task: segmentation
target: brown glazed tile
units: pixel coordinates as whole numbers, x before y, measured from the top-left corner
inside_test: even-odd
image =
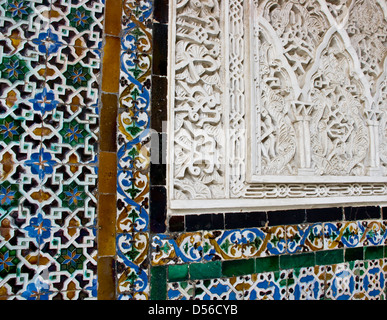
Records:
[[[98,222],[98,248],[99,256],[114,256],[116,251],[115,244],[115,231],[116,209],[116,195],[109,195],[101,194],[99,197]]]
[[[117,163],[117,157],[116,153],[110,152],[101,152],[99,160],[99,190],[100,194],[116,194]]]
[[[122,5],[122,1],[120,0],[106,0],[105,5],[105,18],[104,22],[105,34],[108,35],[119,36],[121,29],[121,25]]]
[[[101,100],[102,100],[101,115],[101,119],[103,119],[100,124],[100,151],[116,152],[117,149],[116,144],[117,120],[118,100],[116,94],[110,94],[102,93]]]
[[[119,88],[120,61],[120,47],[121,43],[119,38],[111,36],[106,36],[105,40],[103,61],[102,78],[102,91],[112,93],[118,92]]]
[[[98,288],[98,300],[115,300],[115,282],[114,261],[114,257],[99,257],[97,266]]]

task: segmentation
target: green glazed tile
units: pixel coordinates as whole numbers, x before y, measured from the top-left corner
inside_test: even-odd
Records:
[[[151,291],[150,289],[151,300],[166,300],[167,296],[167,270],[166,266],[155,266],[151,268]]]
[[[221,270],[222,268],[221,261],[213,261],[215,262],[201,263],[194,263],[189,266],[190,279],[197,280],[202,279],[206,279],[217,278],[221,277]]]
[[[284,255],[280,256],[280,268],[284,270],[287,269],[291,269],[305,267],[314,266],[315,264],[315,253],[307,253],[303,254],[289,255]]]
[[[366,247],[365,250],[364,257],[366,260],[381,259],[383,258],[384,250],[383,246],[375,246],[373,247]]]
[[[316,264],[319,265],[328,265],[342,263],[344,262],[344,250],[340,249],[336,250],[331,250],[316,252]]]
[[[188,279],[188,265],[186,264],[182,265],[172,265],[168,266],[168,281],[171,282],[176,282],[186,280]]]
[[[363,260],[364,255],[363,254],[363,247],[359,247],[361,248],[347,248],[345,251],[345,260],[346,262],[358,260]]]
[[[246,260],[239,260],[223,261],[222,268],[222,272],[223,276],[230,277],[234,276],[245,275],[254,273],[255,265],[255,260],[253,259],[248,259]]]
[[[279,269],[279,256],[270,256],[272,257],[258,258],[256,260],[256,267],[255,272],[258,273],[269,272],[274,271],[278,271]]]

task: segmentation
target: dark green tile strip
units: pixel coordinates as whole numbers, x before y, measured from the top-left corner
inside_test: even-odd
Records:
[[[278,271],[279,269],[279,256],[274,256],[270,257],[258,258],[256,260],[256,264],[255,273],[261,273],[265,272]]]
[[[170,282],[174,282],[183,281],[188,279],[188,264],[184,264],[182,265],[172,265],[168,266],[168,278]]]
[[[167,296],[167,282],[180,282],[190,280],[206,280],[248,275],[269,272],[273,272],[278,275],[280,270],[293,270],[298,273],[301,268],[326,265],[333,265],[346,262],[353,263],[357,260],[373,260],[387,258],[387,246],[372,246],[368,247],[351,248],[321,251],[298,254],[263,257],[252,259],[221,261],[215,261],[203,263],[197,263],[163,266],[155,266],[151,268],[151,300],[165,300]]]
[[[215,262],[201,263],[196,263],[190,264],[189,268],[190,278],[192,280],[204,279],[219,278],[222,276],[222,265],[221,261],[213,261]]]
[[[363,248],[364,247],[359,247],[361,248],[349,248],[345,249],[345,261],[347,262],[349,261],[362,260],[364,259]]]
[[[166,300],[167,296],[167,267],[165,266],[155,266],[151,268],[151,283],[150,296],[151,300]]]
[[[314,251],[313,253],[309,253],[292,255],[284,255],[280,256],[280,268],[283,269],[291,269],[304,267],[308,267],[316,265],[315,260],[315,256]]]
[[[223,261],[222,266],[222,275],[226,277],[230,277],[243,275],[252,274],[255,272],[255,259],[248,259],[246,260],[239,260]]]
[[[340,249],[335,250],[321,251],[316,252],[316,265],[330,265],[342,263],[344,262],[344,250]]]
[[[384,252],[384,249],[387,247],[380,246],[377,246],[373,247],[365,247],[364,250],[364,259],[367,260],[381,259],[385,257],[383,256]]]

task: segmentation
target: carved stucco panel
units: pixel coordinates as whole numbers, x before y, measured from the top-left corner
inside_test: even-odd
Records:
[[[313,86],[310,93],[314,111],[311,114],[310,126],[311,144],[313,164],[315,169],[314,173],[318,175],[348,176],[349,175],[362,176],[366,175],[366,165],[365,161],[369,150],[369,135],[365,118],[365,103],[362,94],[364,90],[355,72],[351,70],[353,63],[340,36],[336,33],[332,36],[326,49],[322,52],[319,69],[312,77]]]
[[[374,95],[376,90],[376,84],[383,71],[383,66],[385,62],[387,54],[387,22],[384,16],[382,4],[384,2],[385,7],[385,1],[379,2],[375,0],[357,0],[354,3],[350,11],[348,21],[346,26],[346,30],[356,51],[361,63],[361,67],[370,84],[372,96]]]
[[[224,134],[222,126],[222,87],[220,71],[221,65],[221,50],[220,1],[215,0],[197,1],[178,0],[176,4],[176,35],[174,77],[175,81],[174,104],[174,197],[178,199],[187,199],[214,198],[223,197],[224,180],[223,158]]]
[[[211,210],[218,208],[254,209],[332,205],[343,203],[387,203],[387,164],[386,25],[386,6],[383,1],[341,0],[271,0],[261,1],[223,0],[211,1],[177,0],[172,7],[175,20],[170,95],[173,101],[170,114],[173,122],[169,143],[171,165],[169,185],[172,210]],[[376,18],[365,22],[354,19],[363,13],[374,13]]]

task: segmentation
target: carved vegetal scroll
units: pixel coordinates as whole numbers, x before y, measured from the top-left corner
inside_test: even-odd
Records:
[[[367,5],[362,1],[343,1],[339,2],[306,0],[276,1],[268,0],[260,3],[255,13],[259,18],[253,20],[254,28],[260,28],[261,32],[253,34],[259,43],[259,81],[254,80],[255,95],[259,90],[259,102],[255,107],[255,119],[252,123],[255,136],[252,160],[253,165],[252,180],[259,182],[267,176],[279,175],[287,178],[282,181],[328,181],[323,177],[328,177],[332,181],[340,181],[341,177],[368,177],[381,175],[379,158],[380,146],[378,129],[381,113],[378,106],[372,101],[371,82],[376,81],[381,77],[381,71],[376,72],[377,76],[369,81],[365,80],[363,73],[370,74],[363,60],[371,61],[375,71],[379,70],[381,62],[385,57],[384,37],[380,36],[385,20],[380,14],[381,7],[372,2]],[[367,27],[375,31],[375,35],[369,35],[362,23],[358,23],[355,31],[352,18],[358,15],[359,10],[377,12],[379,26]],[[379,50],[362,57],[361,44],[374,37],[378,38],[371,43],[377,46]],[[347,28],[353,33],[345,33],[336,28],[347,19]],[[300,178],[293,180],[291,176]]]
[[[338,24],[341,24],[348,15],[350,8],[351,4],[356,0],[325,0],[326,4],[331,14],[336,20]]]
[[[357,77],[351,70],[353,63],[340,36],[335,33],[329,41],[326,49],[322,52],[318,69],[312,78],[311,101],[314,106],[314,111],[311,117],[311,135],[312,157],[315,168],[315,174],[320,175],[346,176],[351,175],[362,176],[366,174],[366,168],[365,159],[367,155],[370,141],[365,116],[365,104],[362,98],[363,87]]]
[[[222,88],[220,73],[221,61],[220,54],[221,49],[220,40],[221,32],[219,23],[220,15],[219,0],[194,1],[180,0],[176,4],[176,34],[175,57],[174,128],[174,183],[175,189],[174,196],[179,199],[190,198],[215,198],[223,196],[222,188],[223,176],[222,162],[224,141],[224,133],[222,129],[222,108],[221,104]]]
[[[269,1],[264,1],[263,12],[263,18],[268,21],[275,31],[283,46],[283,54],[294,71],[301,86],[304,80],[304,76],[310,67],[314,59],[316,49],[329,27],[328,20],[321,10],[321,6],[317,0],[312,1],[286,0],[273,0]]]
[[[348,34],[361,62],[361,67],[370,84],[372,94],[374,94],[376,89],[375,84],[383,71],[383,67],[387,54],[387,22],[384,16],[382,6],[375,0],[357,0],[351,11],[350,10],[349,19],[346,28]]]
[[[380,160],[381,165],[383,169],[383,174],[387,176],[387,102],[386,104],[387,98],[387,78],[382,82],[381,82],[377,104],[381,113],[380,118],[378,129],[379,129],[379,147],[378,152],[379,150],[379,155],[378,160]]]
[[[294,93],[291,87],[289,87],[290,78],[288,72],[283,66],[283,62],[276,55],[276,51],[273,47],[273,42],[261,28],[258,32],[259,42],[259,71],[258,84],[260,88],[260,92],[258,108],[256,115],[258,128],[256,136],[256,142],[259,150],[256,156],[259,159],[257,167],[256,174],[279,175],[290,175],[296,172],[295,158],[296,152],[296,132],[290,116],[291,109],[290,102],[294,100]]]
[[[230,209],[247,210],[329,206],[347,203],[387,204],[387,19],[387,4],[381,0],[262,0],[174,0],[172,5],[174,21],[173,28],[170,87],[171,106],[169,140],[171,167],[169,185],[171,192],[170,211],[195,210],[199,212]]]

